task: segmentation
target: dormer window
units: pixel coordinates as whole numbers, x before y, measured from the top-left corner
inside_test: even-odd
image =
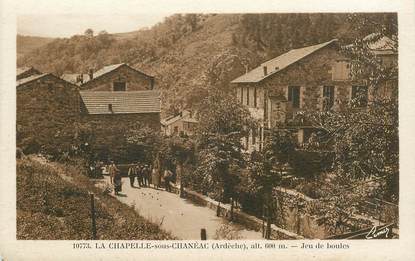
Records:
[[[126,91],[126,82],[123,82],[119,81],[117,82],[113,82],[113,91]]]

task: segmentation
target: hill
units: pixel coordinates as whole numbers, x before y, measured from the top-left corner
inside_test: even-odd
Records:
[[[36,49],[41,47],[54,40],[54,38],[43,37],[31,36],[17,35],[16,39],[17,57],[18,58],[19,58],[31,52]]]
[[[396,19],[396,14],[357,14],[353,15],[341,14],[191,14],[182,15],[178,14],[166,18],[163,22],[148,29],[122,34],[111,35],[104,32],[97,35],[75,35],[70,38],[56,39],[18,59],[18,65],[33,66],[42,71],[59,74],[66,73],[85,72],[91,68],[98,69],[108,64],[125,62],[156,77],[156,86],[162,91],[163,113],[172,113],[184,108],[195,107],[208,93],[210,88],[220,88],[224,93],[229,92],[229,81],[262,62],[292,49],[323,42],[335,38],[348,43],[358,36],[362,36],[371,32],[371,26],[369,22],[363,27],[354,26],[357,20],[362,23],[369,18],[378,23],[385,24],[386,31],[389,19]]]

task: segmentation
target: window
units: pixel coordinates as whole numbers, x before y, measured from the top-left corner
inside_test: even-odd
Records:
[[[335,90],[334,86],[323,86],[323,110],[329,110],[333,107],[334,103],[334,90]]]
[[[246,94],[247,96],[246,105],[250,106],[249,105],[250,98],[249,93],[249,87],[246,87]]]
[[[174,134],[177,134],[178,132],[178,126],[174,126]]]
[[[113,82],[113,90],[116,91],[126,91],[126,82]]]
[[[292,103],[292,107],[295,108],[300,108],[300,86],[289,86],[288,89],[288,101]]]
[[[367,106],[368,100],[368,90],[367,86],[352,86],[352,92],[351,96],[352,102],[352,106],[357,107],[363,107]]]
[[[112,114],[113,112],[113,108],[112,104],[108,104],[108,109]]]
[[[258,88],[254,87],[254,106],[256,109],[257,105],[257,89]]]

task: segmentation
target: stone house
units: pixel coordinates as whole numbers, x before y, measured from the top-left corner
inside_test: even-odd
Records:
[[[110,157],[117,160],[117,154],[125,149],[126,144],[121,141],[125,140],[125,135],[130,129],[146,127],[153,129],[156,133],[160,131],[160,99],[158,91],[152,90],[146,90],[144,91],[80,91],[81,101],[81,122],[88,125],[93,130],[95,138],[96,150],[107,155],[101,155],[105,158]]]
[[[160,131],[160,96],[158,91],[154,90],[154,78],[136,70],[125,64],[109,65],[96,72],[85,75],[65,75],[61,78],[57,77],[52,74],[43,74],[32,69],[21,71],[26,75],[31,72],[31,76],[17,80],[17,145],[26,148],[31,146],[33,152],[38,151],[40,147],[49,145],[58,150],[68,150],[65,145],[71,146],[73,140],[80,132],[79,127],[90,129],[93,133],[96,149],[108,152],[116,152],[121,145],[125,145],[125,134],[134,127],[149,127],[156,132]]]
[[[68,147],[75,134],[74,124],[79,120],[79,91],[77,86],[62,79],[50,73],[34,74],[28,77],[17,80],[16,85],[16,124],[17,146],[29,153],[38,151],[43,148],[51,153],[59,147],[63,150],[67,144]]]
[[[234,86],[237,100],[248,108],[252,116],[260,122],[259,128],[251,131],[250,135],[244,139],[243,143],[248,152],[262,149],[264,138],[264,129],[269,129],[277,125],[286,125],[303,111],[310,110],[339,110],[352,99],[363,93],[362,107],[370,100],[370,93],[364,81],[353,80],[350,76],[350,61],[340,53],[340,49],[337,39],[333,40],[324,43],[292,50],[262,64],[231,82]],[[291,126],[293,132],[297,134],[299,143],[306,142],[315,129],[305,123]],[[387,60],[395,61],[398,55],[385,48],[375,47],[381,52],[379,54]]]
[[[171,116],[166,118],[161,121],[162,128],[162,132],[167,136],[183,135],[190,136],[194,135],[195,132],[198,124],[198,120],[196,119],[194,114],[190,111],[184,110],[177,115]]]
[[[109,65],[97,71],[90,70],[87,74],[64,74],[62,78],[72,82],[80,87],[80,98],[81,120],[84,126],[90,126],[94,133],[96,149],[114,159],[118,151],[122,151],[125,146],[125,135],[129,130],[139,127],[148,127],[152,129],[156,132],[160,131],[160,96],[158,91],[154,90],[154,77],[148,75],[124,63],[119,64]]]

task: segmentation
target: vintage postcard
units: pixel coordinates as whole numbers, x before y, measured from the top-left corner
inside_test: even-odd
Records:
[[[166,2],[130,1],[25,1],[18,3],[3,1],[1,15],[2,60],[1,71],[1,205],[0,260],[165,260],[191,258],[258,260],[282,258],[291,260],[415,260],[415,252],[409,245],[414,241],[412,220],[414,199],[413,154],[413,107],[415,5],[412,1],[335,2],[325,1],[305,2],[265,1],[195,2],[178,0]]]

